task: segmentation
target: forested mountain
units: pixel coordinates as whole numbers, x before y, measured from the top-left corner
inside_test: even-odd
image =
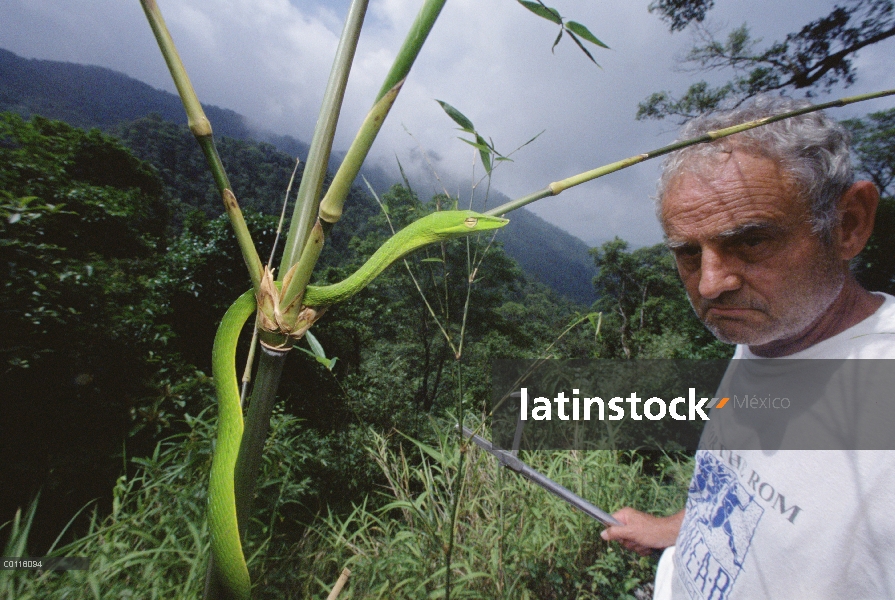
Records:
[[[171,160],[180,160],[181,156],[167,150],[165,155],[140,141],[126,123],[155,114],[163,121],[185,126],[186,120],[180,100],[173,94],[159,90],[125,75],[105,68],[61,62],[23,58],[0,48],[0,111],[13,111],[25,116],[38,115],[61,120],[82,128],[97,127],[121,136],[139,157],[154,164],[163,171],[170,170]],[[596,270],[585,243],[523,209],[514,212],[511,223],[500,236],[508,252],[526,272],[566,297],[586,305],[595,300],[592,282]],[[306,157],[308,145],[294,138],[249,128],[244,117],[233,111],[213,106],[204,106],[217,138],[225,148],[233,140],[256,140],[274,147],[259,146],[248,153],[260,158],[265,166],[286,161],[286,157],[275,157],[274,148],[290,156]],[[272,182],[255,182],[256,173],[234,183],[234,190],[244,205],[253,206],[270,214],[278,213],[277,203],[282,200],[285,185],[277,182],[274,193],[260,199],[256,193]],[[218,214],[218,200],[211,187],[197,182],[193,175],[211,182],[201,159],[180,172],[181,183],[187,183],[185,177],[194,181],[189,185],[196,194],[197,205],[208,214]],[[362,171],[381,194],[395,182],[379,169]],[[372,203],[371,199],[359,195],[358,201]],[[162,157],[164,164],[156,163]]]

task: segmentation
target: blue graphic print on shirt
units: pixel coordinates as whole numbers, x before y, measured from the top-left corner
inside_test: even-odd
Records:
[[[727,599],[740,572],[753,538],[756,527],[765,510],[738,480],[734,471],[709,452],[697,452],[695,473],[690,485],[684,523],[675,558],[677,572],[691,597],[707,600],[723,600]]]

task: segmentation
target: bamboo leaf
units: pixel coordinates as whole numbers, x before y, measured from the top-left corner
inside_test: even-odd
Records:
[[[491,162],[490,157],[493,149],[487,144],[481,136],[475,135],[478,141],[476,142],[462,138],[457,138],[479,150],[480,155],[483,165],[485,168],[486,172],[490,173],[491,169]]]
[[[492,153],[497,153],[494,150],[492,145],[485,142],[485,141],[480,135],[476,134],[477,145],[480,146],[484,145],[486,149],[479,148],[479,151],[482,162],[485,169],[486,173],[490,173],[492,170],[492,166],[491,159]]]
[[[601,47],[608,49],[609,47],[593,35],[586,26],[574,21],[567,21],[565,24],[565,28],[585,40]]]
[[[600,66],[595,60],[591,54],[582,43],[575,34],[568,30],[565,31],[585,54],[595,65]]]
[[[516,0],[523,6],[535,14],[556,24],[562,25],[562,19],[558,12],[554,8],[547,7],[540,3],[527,0]]]
[[[457,138],[462,141],[476,148],[481,151],[491,151],[487,144],[473,142],[473,141],[462,138]]]
[[[326,368],[331,371],[335,365],[338,357],[330,358],[332,359],[326,357],[324,349],[314,335],[308,331],[305,332],[305,336],[311,349],[310,350],[300,347],[298,349],[313,357]]]
[[[493,140],[493,138],[489,138],[488,145],[494,155],[503,157],[503,155],[498,152],[495,147]]]
[[[471,133],[475,133],[475,128],[472,122],[456,108],[449,104],[440,100],[436,100],[451,119],[455,121],[464,131]]]
[[[436,262],[440,263],[444,261],[440,258],[434,257],[429,257],[431,258],[426,258],[421,260],[421,262]]]
[[[426,444],[416,440],[411,440],[422,452],[434,459],[437,463],[441,463],[445,462],[445,457],[441,452],[436,450],[432,447]]]
[[[551,48],[551,52],[555,52],[555,48],[561,40],[563,35],[564,30],[562,29],[561,28]]]
[[[338,358],[329,359],[315,355],[313,352],[305,348],[296,347],[301,351],[308,355],[313,357],[316,361],[323,365],[328,370],[332,371],[333,368]]]
[[[312,351],[314,356],[319,357],[326,358],[325,352],[322,346],[313,334],[309,331],[304,334]]]
[[[543,134],[546,130],[542,130],[542,131],[526,142],[520,146],[517,150],[522,148],[530,144]]]

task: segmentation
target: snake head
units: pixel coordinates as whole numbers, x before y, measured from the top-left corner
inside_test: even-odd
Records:
[[[487,215],[467,210],[462,211],[442,211],[430,214],[425,218],[432,220],[432,231],[437,233],[441,237],[454,237],[492,230],[500,228],[507,224],[509,220],[504,218]]]

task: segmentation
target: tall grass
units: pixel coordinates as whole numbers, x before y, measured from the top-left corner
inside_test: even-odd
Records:
[[[439,598],[445,596],[445,556],[453,522],[451,596],[455,598],[505,599],[634,598],[633,592],[653,577],[654,562],[601,541],[599,524],[548,493],[500,467],[492,457],[471,444],[458,447],[451,426],[436,427],[432,445],[408,438],[389,439],[370,431],[367,451],[382,473],[381,498],[366,498],[348,514],[322,514],[310,525],[295,522],[293,506],[312,498],[316,483],[299,477],[317,457],[294,417],[275,412],[256,501],[259,508],[245,548],[254,583],[253,598],[325,598],[344,566],[353,572],[340,598]],[[53,555],[89,557],[89,571],[47,572],[0,571],[0,599],[195,599],[201,596],[209,544],[205,516],[207,468],[211,458],[212,423],[203,415],[187,418],[188,431],[160,443],[150,458],[132,460],[139,467],[133,477],[121,477],[113,491],[113,509],[105,518],[94,514],[86,531],[74,541],[51,551]],[[656,513],[672,513],[682,505],[692,465],[666,459],[650,466],[632,452],[579,452],[529,453],[522,459],[595,504],[611,511],[626,504]],[[16,556],[24,556],[32,508],[9,525]]]
[[[372,510],[364,503],[347,516],[330,515],[321,520],[307,546],[316,581],[334,581],[343,565],[353,571],[349,588],[340,598],[437,598],[445,596],[444,556],[452,522],[450,508],[456,500],[458,507],[453,543],[451,596],[458,598],[634,598],[633,591],[653,578],[654,562],[601,541],[599,524],[543,490],[498,466],[491,456],[470,445],[460,448],[442,431],[435,447],[412,439],[406,450],[391,450],[387,440],[377,435],[369,451],[388,481],[383,493],[391,500],[381,509]],[[626,505],[658,513],[675,513],[683,503],[690,466],[666,459],[646,469],[642,458],[630,453],[596,451],[584,452],[531,453],[523,458],[531,465],[601,507],[612,511]],[[451,496],[459,488],[462,497]],[[316,590],[305,588],[309,596]]]
[[[300,435],[297,419],[277,412],[266,454],[254,536],[245,541],[257,598],[323,598],[346,565],[353,573],[342,598],[437,598],[445,596],[445,555],[452,521],[454,525],[451,594],[457,598],[633,598],[633,591],[652,577],[653,562],[606,544],[599,537],[599,524],[549,494],[497,465],[492,457],[473,446],[459,447],[439,428],[433,445],[405,438],[400,446],[371,431],[368,452],[383,474],[383,500],[375,510],[365,501],[348,515],[323,515],[308,529],[290,519],[288,505],[301,503],[313,488],[310,481],[296,479],[314,456]],[[201,594],[208,547],[208,534],[204,518],[206,477],[213,429],[203,415],[188,419],[189,431],[159,444],[151,458],[133,460],[140,468],[132,478],[121,477],[113,491],[113,511],[103,519],[94,514],[87,531],[75,541],[51,551],[55,555],[89,557],[90,570],[62,572],[0,571],[0,597],[21,599],[114,598],[164,599],[197,598]],[[682,505],[690,465],[667,460],[646,469],[641,458],[627,452],[584,452],[530,453],[523,459],[577,493],[609,511],[628,505],[655,512],[672,512]],[[15,530],[10,543],[25,548],[31,510],[9,526]],[[452,506],[458,506],[455,520],[451,518]]]
[[[86,531],[75,541],[50,551],[52,555],[89,557],[90,567],[85,571],[48,572],[0,571],[0,598],[25,600],[64,599],[194,599],[200,597],[203,587],[209,540],[205,515],[207,479],[214,435],[213,424],[204,413],[198,417],[187,417],[188,431],[160,443],[150,458],[132,460],[139,467],[133,477],[120,477],[114,489],[112,512],[103,518],[94,513]],[[259,582],[259,597],[280,598],[289,597],[294,583],[282,567],[290,545],[288,528],[278,527],[288,504],[301,502],[308,489],[308,481],[299,478],[310,455],[298,432],[298,419],[278,412],[274,417],[263,468],[263,487],[259,489],[256,535],[245,540],[249,567]],[[15,556],[25,556],[28,518],[11,524],[20,551]]]

